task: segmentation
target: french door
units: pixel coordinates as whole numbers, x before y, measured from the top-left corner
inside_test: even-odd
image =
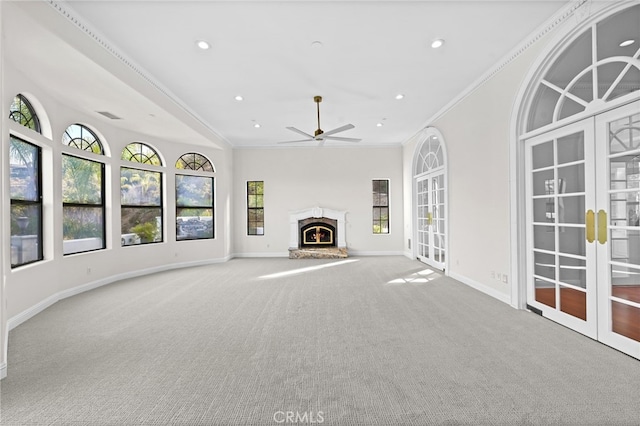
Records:
[[[640,225],[638,218],[640,211],[640,101],[526,140],[527,188],[526,200],[527,280],[527,304],[551,319],[640,359]]]
[[[445,242],[445,210],[446,206],[445,201],[445,186],[444,171],[440,170],[417,178],[416,182],[417,218],[417,255],[418,259],[437,269],[444,270],[445,266],[446,249]]]

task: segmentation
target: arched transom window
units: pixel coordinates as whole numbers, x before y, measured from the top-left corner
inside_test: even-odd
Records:
[[[430,135],[423,143],[418,153],[418,157],[416,163],[415,175],[419,175],[428,172],[444,165],[443,153],[439,138],[435,135]]]
[[[528,118],[527,131],[531,131],[581,113],[597,112],[601,110],[604,104],[640,90],[640,4],[613,15],[593,25],[572,42],[544,74],[535,93]]]
[[[9,118],[22,125],[39,133],[41,133],[40,122],[32,106],[26,98],[23,95],[19,94],[15,96],[10,108]]]
[[[145,164],[152,165],[161,166],[162,162],[157,152],[153,148],[146,144],[138,142],[134,142],[129,144],[123,149],[121,159],[123,160]]]
[[[79,124],[73,124],[67,128],[62,137],[62,144],[82,150],[92,152],[96,154],[104,154],[103,147],[99,139],[91,130],[84,126]]]
[[[192,170],[209,172],[213,172],[215,171],[212,164],[207,157],[201,154],[195,153],[188,153],[181,156],[178,160],[175,165],[176,169],[185,170]]]

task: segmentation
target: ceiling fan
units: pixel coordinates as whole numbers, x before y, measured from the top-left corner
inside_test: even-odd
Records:
[[[315,131],[313,136],[294,127],[288,127],[286,128],[305,137],[304,139],[280,142],[278,143],[294,143],[312,141],[318,141],[322,144],[326,140],[331,140],[347,142],[360,142],[362,139],[333,136],[337,133],[355,128],[354,124],[349,124],[324,132],[320,127],[320,112],[319,105],[322,100],[322,96],[314,96],[314,101],[317,106],[317,117],[318,127]]]

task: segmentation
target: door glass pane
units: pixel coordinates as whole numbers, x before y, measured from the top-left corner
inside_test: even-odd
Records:
[[[555,255],[545,253],[535,252],[534,255],[534,273],[539,276],[547,278],[551,280],[555,280],[556,276],[556,272]]]
[[[562,256],[559,256],[560,267],[559,276],[561,282],[585,289],[586,289],[586,263],[585,259],[581,259]]]
[[[638,113],[609,123],[609,142],[610,154],[614,154],[637,150],[640,149],[640,113]]]
[[[630,265],[636,265],[640,266],[640,230],[616,229],[614,234],[612,229],[610,234],[611,250],[611,260],[626,263]]]
[[[612,321],[612,330],[616,333],[624,336],[636,341],[640,342],[640,309],[636,307],[615,301],[611,301]]]
[[[558,145],[557,149],[558,153],[558,164],[562,164],[582,160],[584,160],[584,132],[579,132],[558,139]]]
[[[578,196],[567,196],[558,198],[558,222],[560,223],[585,224],[585,195],[580,195]]]
[[[539,249],[551,251],[555,250],[555,228],[552,226],[548,226],[534,225],[534,248]]]
[[[559,237],[559,251],[562,253],[583,256],[585,255],[586,243],[585,227],[575,227],[565,226],[560,228]]]
[[[554,308],[556,307],[556,302],[555,285],[548,281],[538,278],[534,278],[535,292],[535,299],[536,301],[551,307]]]
[[[543,198],[538,198],[533,200],[533,221],[538,223],[545,222],[549,221],[548,215],[549,207],[552,213],[555,209],[553,199]],[[553,220],[550,221],[553,222]]]
[[[568,314],[586,321],[587,317],[586,312],[586,292],[572,288],[560,286],[560,310]]]
[[[612,264],[611,269],[612,296],[637,303],[640,303],[640,267],[626,267]]]
[[[543,170],[545,171],[533,172],[533,196],[542,195],[550,195],[555,194],[554,174],[554,170]]]
[[[585,182],[584,163],[561,167],[558,168],[558,188],[557,192],[560,194],[567,193],[584,192],[585,188],[584,184]]]
[[[549,141],[533,146],[532,147],[532,169],[538,169],[551,166],[554,164],[553,142]]]

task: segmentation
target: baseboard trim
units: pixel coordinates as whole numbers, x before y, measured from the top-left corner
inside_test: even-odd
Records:
[[[233,254],[233,258],[277,258],[284,257],[289,258],[289,251],[286,252],[271,252],[267,253],[255,252],[241,253],[237,253]]]
[[[143,269],[115,275],[67,289],[54,294],[7,320],[7,327],[9,331],[13,329],[59,301],[105,285],[127,279],[175,269],[207,265],[226,262],[232,258],[230,255],[223,258],[178,263],[158,266],[151,268]]]
[[[289,251],[285,252],[279,252],[269,253],[259,252],[237,253],[233,254],[233,258],[262,258],[289,257]],[[402,251],[360,251],[356,250],[348,249],[349,256],[406,256],[406,253]]]
[[[365,251],[353,250],[349,249],[349,255],[358,256],[404,256],[404,252],[402,251]]]
[[[481,292],[509,305],[511,305],[511,299],[509,295],[500,292],[495,289],[490,287],[486,285],[454,272],[449,272],[449,277],[450,277]]]

